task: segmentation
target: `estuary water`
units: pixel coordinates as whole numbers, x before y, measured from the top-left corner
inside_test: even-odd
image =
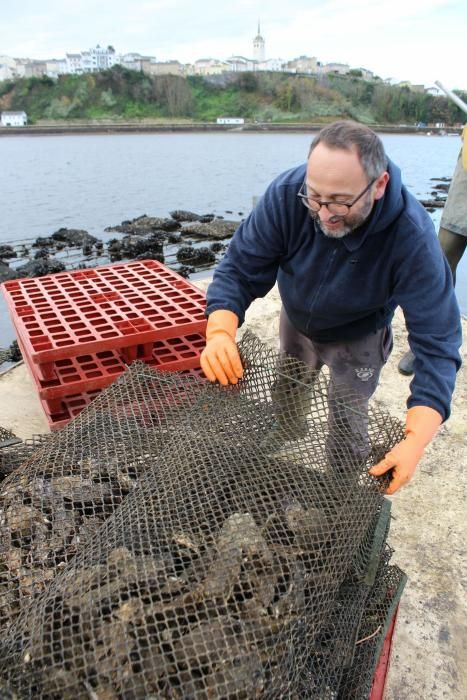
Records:
[[[104,229],[140,215],[167,216],[172,209],[188,209],[198,213],[211,213],[238,220],[251,210],[253,199],[261,195],[271,180],[282,171],[305,161],[312,134],[245,133],[233,131],[228,133],[141,134],[25,136],[5,136],[0,138],[0,244],[29,240],[50,235],[60,227],[84,229],[96,237],[105,238]],[[460,138],[419,135],[383,135],[382,139],[389,157],[401,167],[405,184],[420,199],[430,198],[436,178],[451,178],[460,147]],[[467,315],[467,259],[463,259],[458,272],[457,292],[463,313]],[[0,346],[7,346],[15,336],[1,298],[0,303]],[[436,210],[432,215],[437,228],[442,210]]]

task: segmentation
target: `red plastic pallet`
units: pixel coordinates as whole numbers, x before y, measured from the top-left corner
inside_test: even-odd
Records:
[[[381,654],[375,673],[369,700],[383,700],[389,668],[393,636],[398,614],[399,606],[397,606],[384,641]]]
[[[40,399],[41,403],[43,409],[50,428],[53,431],[60,429],[65,426],[68,422],[74,418],[96,398],[102,390],[98,389],[73,395],[60,399],[58,405],[54,406],[52,410],[48,400]],[[188,374],[193,375],[204,380],[206,379],[204,374],[200,367],[196,367],[187,370],[183,370],[180,374]]]
[[[49,380],[42,380],[36,375],[37,366],[33,365],[25,351],[23,355],[34,381],[40,397],[49,401],[71,395],[107,387],[123,372],[127,369],[127,365],[117,350],[105,350],[92,354],[85,354],[74,357],[58,360],[54,364],[54,378]],[[151,344],[151,356],[143,360],[153,368],[173,372],[198,367],[200,354],[206,343],[205,337],[201,334],[190,334],[186,336],[157,341]],[[24,349],[20,342],[20,349]],[[134,359],[143,359],[138,357]]]
[[[204,333],[206,325],[204,292],[156,260],[145,260],[88,269],[65,272],[37,278],[29,278],[6,281],[2,286],[14,326],[26,352],[38,369],[38,375],[41,380],[53,379],[53,362],[78,355],[120,348],[129,362],[142,352],[150,353],[150,344],[157,340],[194,333]]]
[[[47,401],[43,399],[40,399],[41,404],[50,428],[53,431],[63,427],[72,419],[75,417],[95,399],[99,394],[101,390],[97,389],[93,391],[61,398],[60,405],[52,410]]]

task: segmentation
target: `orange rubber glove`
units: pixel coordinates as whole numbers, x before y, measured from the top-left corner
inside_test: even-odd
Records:
[[[408,410],[406,418],[406,437],[392,448],[378,464],[372,467],[368,472],[374,476],[381,476],[389,470],[393,469],[391,481],[385,493],[389,495],[393,494],[400,488],[410,481],[426,447],[434,437],[439,426],[442,422],[442,416],[434,409],[424,406],[415,406]]]
[[[243,368],[235,340],[238,324],[238,318],[236,314],[227,310],[216,310],[210,314],[207,324],[206,335],[207,344],[201,355],[200,360],[201,366],[207,378],[213,382],[217,380],[223,385],[236,384],[243,375]]]

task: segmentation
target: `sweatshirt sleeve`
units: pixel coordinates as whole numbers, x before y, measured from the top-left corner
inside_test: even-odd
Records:
[[[451,400],[455,384],[456,373],[461,365],[459,349],[462,343],[462,330],[459,310],[453,286],[451,272],[443,254],[431,222],[427,215],[426,227],[431,229],[407,246],[404,260],[400,261],[396,276],[395,296],[404,313],[410,347],[415,356],[413,379],[410,384],[410,395],[407,401],[407,407],[419,406],[427,406],[437,410],[445,421],[449,417]]]
[[[284,252],[285,247],[286,213],[283,199],[282,188],[273,182],[245,221],[239,226],[230,243],[227,252],[215,271],[212,283],[208,286],[206,316],[219,309],[228,309],[238,316],[240,326],[244,321],[245,312],[254,299],[265,296],[275,283],[280,259]]]

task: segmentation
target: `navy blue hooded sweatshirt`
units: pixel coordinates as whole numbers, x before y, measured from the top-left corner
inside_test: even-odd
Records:
[[[383,197],[376,201],[369,217],[361,227],[340,239],[325,236],[296,195],[305,178],[306,164],[285,172],[273,181],[252,212],[236,231],[225,256],[217,268],[207,293],[207,315],[218,309],[226,309],[235,313],[242,325],[246,309],[256,297],[264,297],[277,281],[283,305],[290,321],[303,335],[320,342],[345,341],[364,337],[389,324],[398,305],[403,309],[411,347],[415,355],[415,374],[410,386],[411,393],[406,406],[428,406],[438,411],[445,421],[449,414],[456,373],[461,364],[459,349],[462,342],[460,315],[453,288],[451,273],[441,249],[431,219],[422,206],[402,185],[400,169],[390,162],[388,169],[390,178]]]

